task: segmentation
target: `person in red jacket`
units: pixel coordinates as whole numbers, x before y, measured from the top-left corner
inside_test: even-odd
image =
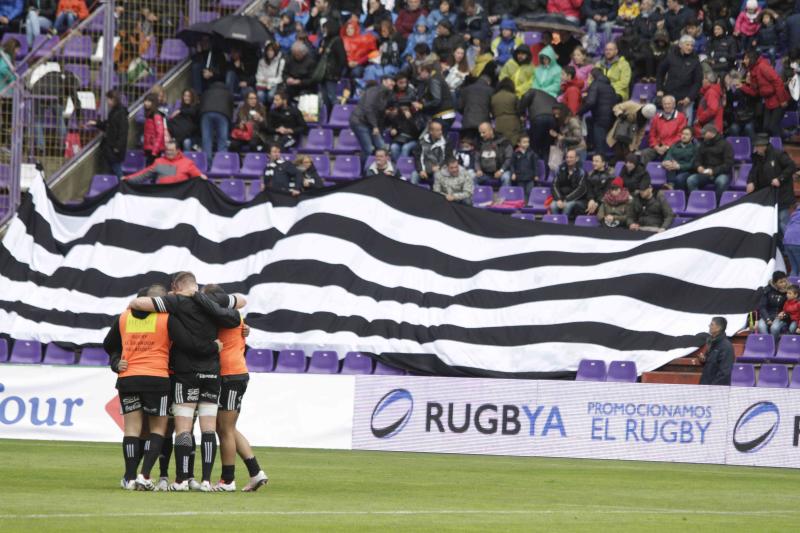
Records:
[[[576,21],[580,21],[580,13],[583,2],[583,0],[547,0],[547,13],[553,13],[562,14],[569,19]]]
[[[69,30],[78,20],[83,20],[88,17],[89,13],[86,4],[84,0],[59,0],[54,23],[54,28],[60,35]]]
[[[394,25],[397,32],[407,39],[414,29],[416,22],[420,16],[427,16],[429,11],[425,8],[421,8],[421,0],[407,0],[405,8],[400,10]]]
[[[798,297],[800,290],[797,285],[790,285],[786,292],[786,299],[781,312],[777,317],[785,324],[789,324],[788,331],[789,334],[796,334],[800,323],[800,301]]]
[[[584,86],[584,81],[577,77],[575,68],[571,66],[563,67],[562,74],[561,95],[558,100],[565,104],[571,110],[573,114],[578,115],[582,102],[582,93]]]
[[[194,178],[207,179],[207,176],[202,173],[195,164],[193,160],[186,157],[178,149],[177,144],[174,140],[166,141],[165,152],[163,156],[156,159],[151,165],[136,173],[123,177],[124,180],[134,183],[143,183],[147,182],[161,184],[179,183]]]
[[[351,72],[350,77],[354,79],[361,78],[365,67],[369,59],[369,54],[377,49],[377,41],[375,35],[371,33],[361,33],[358,19],[351,17],[340,31],[340,35],[343,42],[349,67]]]
[[[164,150],[166,137],[166,131],[164,117],[162,113],[158,110],[158,97],[154,94],[148,94],[145,98],[143,105],[145,117],[143,139],[143,149],[145,153],[146,161],[149,166]]]
[[[764,102],[763,131],[771,136],[780,136],[781,132],[780,125],[785,108],[789,100],[789,94],[783,82],[767,59],[763,57],[755,50],[750,50],[745,53],[742,64],[748,71],[745,81],[738,86],[742,92],[748,95],[763,98]]]
[[[676,101],[674,97],[670,95],[666,95],[661,99],[662,110],[653,117],[650,127],[649,146],[647,149],[641,151],[640,156],[641,160],[644,165],[655,159],[661,160],[672,145],[678,142],[681,137],[681,132],[687,125],[687,119],[686,115],[676,109]]]
[[[718,82],[718,77],[713,71],[709,71],[704,77],[702,87],[700,91],[701,98],[697,108],[694,126],[694,134],[696,138],[700,139],[702,127],[710,123],[714,125],[718,131],[723,131],[723,120],[724,106],[722,89]]]

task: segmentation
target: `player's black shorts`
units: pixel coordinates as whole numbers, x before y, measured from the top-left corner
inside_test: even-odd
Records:
[[[233,411],[240,412],[241,408],[242,399],[246,391],[249,379],[246,374],[236,379],[227,379],[223,378],[221,386],[221,390],[219,402],[219,410],[226,411]]]
[[[165,391],[121,392],[119,394],[122,415],[141,410],[146,414],[152,416],[167,416],[169,409],[169,393]]]
[[[220,379],[218,374],[206,373],[193,373],[191,374],[175,374],[173,377],[173,390],[172,399],[175,404],[206,402],[211,403],[218,403],[220,392]]]

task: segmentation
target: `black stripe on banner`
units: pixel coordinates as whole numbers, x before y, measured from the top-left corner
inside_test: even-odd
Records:
[[[455,341],[480,346],[512,347],[532,345],[551,342],[558,343],[576,343],[598,345],[617,350],[626,351],[648,350],[664,351],[702,345],[707,337],[704,332],[693,335],[671,336],[655,331],[639,332],[600,322],[576,322],[561,324],[475,328],[465,328],[454,325],[442,325],[429,327],[419,326],[405,322],[399,323],[388,320],[367,320],[359,316],[344,317],[325,312],[303,313],[286,310],[280,310],[266,315],[256,316],[248,315],[247,322],[251,327],[266,332],[283,332],[302,333],[316,330],[328,333],[350,332],[361,338],[374,337],[412,341],[422,344],[445,340]]]
[[[483,377],[513,379],[555,379],[574,380],[576,372],[570,371],[546,372],[505,372],[462,366],[450,366],[445,363],[434,354],[427,353],[423,354],[382,353],[380,354],[369,354],[375,359],[385,364],[417,374],[434,376],[455,377]]]
[[[99,330],[111,325],[116,315],[97,313],[75,313],[70,311],[50,310],[40,308],[24,303],[18,301],[12,302],[0,300],[0,309],[10,313],[15,313],[21,317],[39,323],[44,323],[56,326],[60,326],[93,330]],[[117,313],[122,310],[117,309]]]

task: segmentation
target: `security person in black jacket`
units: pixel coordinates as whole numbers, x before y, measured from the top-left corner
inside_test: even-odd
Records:
[[[706,342],[706,350],[699,357],[704,364],[700,384],[707,385],[730,385],[732,368],[734,360],[734,351],[731,343],[725,335],[727,320],[722,317],[713,317],[709,326],[710,336]]]
[[[756,137],[751,169],[748,176],[746,189],[748,193],[769,187],[773,187],[778,190],[779,224],[779,230],[782,235],[789,220],[790,210],[794,204],[793,175],[796,170],[796,165],[790,156],[784,151],[778,151],[770,143],[767,134],[760,133]]]

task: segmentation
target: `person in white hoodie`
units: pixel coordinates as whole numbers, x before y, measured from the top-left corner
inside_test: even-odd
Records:
[[[276,42],[270,42],[265,46],[263,56],[258,63],[256,75],[256,88],[259,100],[264,106],[269,106],[273,99],[278,87],[282,82],[283,73],[285,61],[279,46]]]

